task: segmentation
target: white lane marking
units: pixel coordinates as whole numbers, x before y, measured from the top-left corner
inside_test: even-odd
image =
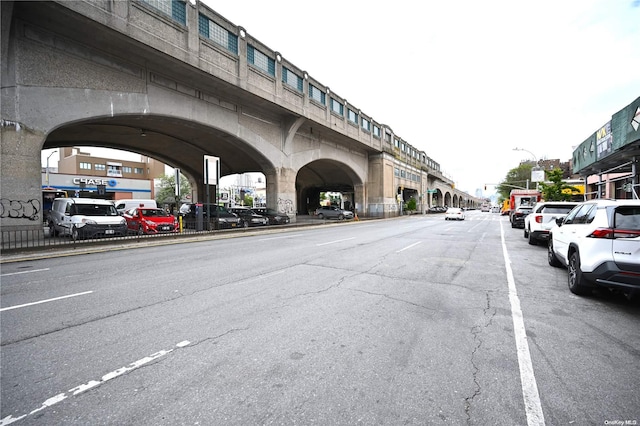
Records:
[[[70,389],[66,392],[60,393],[44,401],[41,406],[33,410],[26,414],[21,415],[17,417],[10,415],[0,420],[0,426],[4,426],[13,423],[33,414],[37,413],[62,401],[70,397],[75,396],[106,383],[106,382],[138,368],[172,352],[174,348],[167,350],[162,350],[153,354],[136,361],[126,366],[113,371],[102,376],[100,380],[91,380],[84,384],[79,385]],[[190,341],[183,341],[175,345],[180,348],[190,345]]]
[[[356,238],[354,237],[349,238],[343,239],[331,241],[329,242],[316,244],[316,246],[321,246],[325,245],[332,244],[336,243],[351,240]]]
[[[421,241],[417,242],[401,249],[395,252],[398,253],[399,253],[403,251],[411,248],[421,243]]]
[[[525,408],[527,419],[528,426],[544,426],[545,422],[536,381],[533,369],[519,297],[518,297],[509,256],[506,246],[503,224],[501,220],[500,224],[502,245],[509,291],[509,298],[511,307],[520,373]]]
[[[58,297],[25,304],[12,306],[0,309],[0,312],[15,309],[36,305],[64,299],[93,293],[93,291],[88,291],[79,293]]]
[[[8,276],[24,274],[37,272],[48,271],[51,269],[49,268],[45,268],[43,269],[37,269],[25,271],[14,272],[12,273],[0,274],[0,276]]]

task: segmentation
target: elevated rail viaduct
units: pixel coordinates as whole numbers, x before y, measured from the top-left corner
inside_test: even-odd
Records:
[[[453,181],[443,174],[438,163],[394,133],[391,127],[375,120],[267,46],[197,0],[188,1],[136,0],[90,0],[83,1],[1,2],[1,124],[2,138],[0,170],[2,198],[0,225],[6,230],[41,226],[41,149],[71,146],[90,146],[115,148],[143,154],[180,169],[189,178],[197,201],[206,201],[203,159],[206,155],[220,157],[220,175],[262,171],[267,180],[267,206],[294,216],[317,207],[320,191],[338,191],[348,195],[360,216],[388,217],[399,214],[399,193],[403,199],[416,198],[419,212],[435,205],[476,207],[482,201],[454,188]]]

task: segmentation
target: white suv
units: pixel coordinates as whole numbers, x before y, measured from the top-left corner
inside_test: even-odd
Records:
[[[526,216],[524,220],[524,238],[528,238],[529,245],[535,245],[542,241],[547,241],[549,236],[549,232],[557,223],[557,219],[561,219],[567,215],[579,202],[555,201],[548,202],[538,202],[534,207],[531,213]]]
[[[640,200],[614,200],[598,199],[581,203],[569,212],[562,220],[558,220],[558,226],[551,229],[548,244],[548,263],[552,266],[565,266],[568,270],[568,283],[570,291],[579,295],[589,294],[594,287],[599,286],[620,289],[630,297],[640,291]]]

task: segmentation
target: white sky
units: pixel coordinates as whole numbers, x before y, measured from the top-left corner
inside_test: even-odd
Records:
[[[325,85],[376,121],[389,125],[396,134],[437,161],[458,187],[471,193],[487,184],[499,183],[522,160],[533,159],[530,153],[513,151],[514,147],[525,148],[538,158],[558,158],[568,162],[575,147],[608,121],[612,115],[640,96],[640,0],[544,0],[525,2],[509,0],[409,1],[348,1],[246,0],[241,2],[205,0],[210,7]]]
[[[509,0],[409,1],[280,0],[269,2],[263,0],[223,1],[204,0],[207,5],[297,66],[374,120],[390,126],[397,135],[435,160],[459,188],[473,194],[488,183],[488,196],[510,169],[527,159],[559,158],[568,162],[574,148],[640,95],[640,0],[542,0],[527,2]],[[515,146],[532,152],[513,151]]]

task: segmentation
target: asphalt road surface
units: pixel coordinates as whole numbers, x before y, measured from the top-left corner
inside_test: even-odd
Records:
[[[591,297],[576,297],[567,290],[565,270],[548,266],[545,246],[528,246],[521,229],[512,229],[506,217],[473,210],[464,222],[445,221],[442,215],[416,215],[394,219],[343,223],[315,228],[278,229],[195,242],[112,250],[103,246],[100,252],[2,263],[1,276],[1,394],[0,425],[433,425],[634,425],[640,423],[640,303],[602,291]]]

